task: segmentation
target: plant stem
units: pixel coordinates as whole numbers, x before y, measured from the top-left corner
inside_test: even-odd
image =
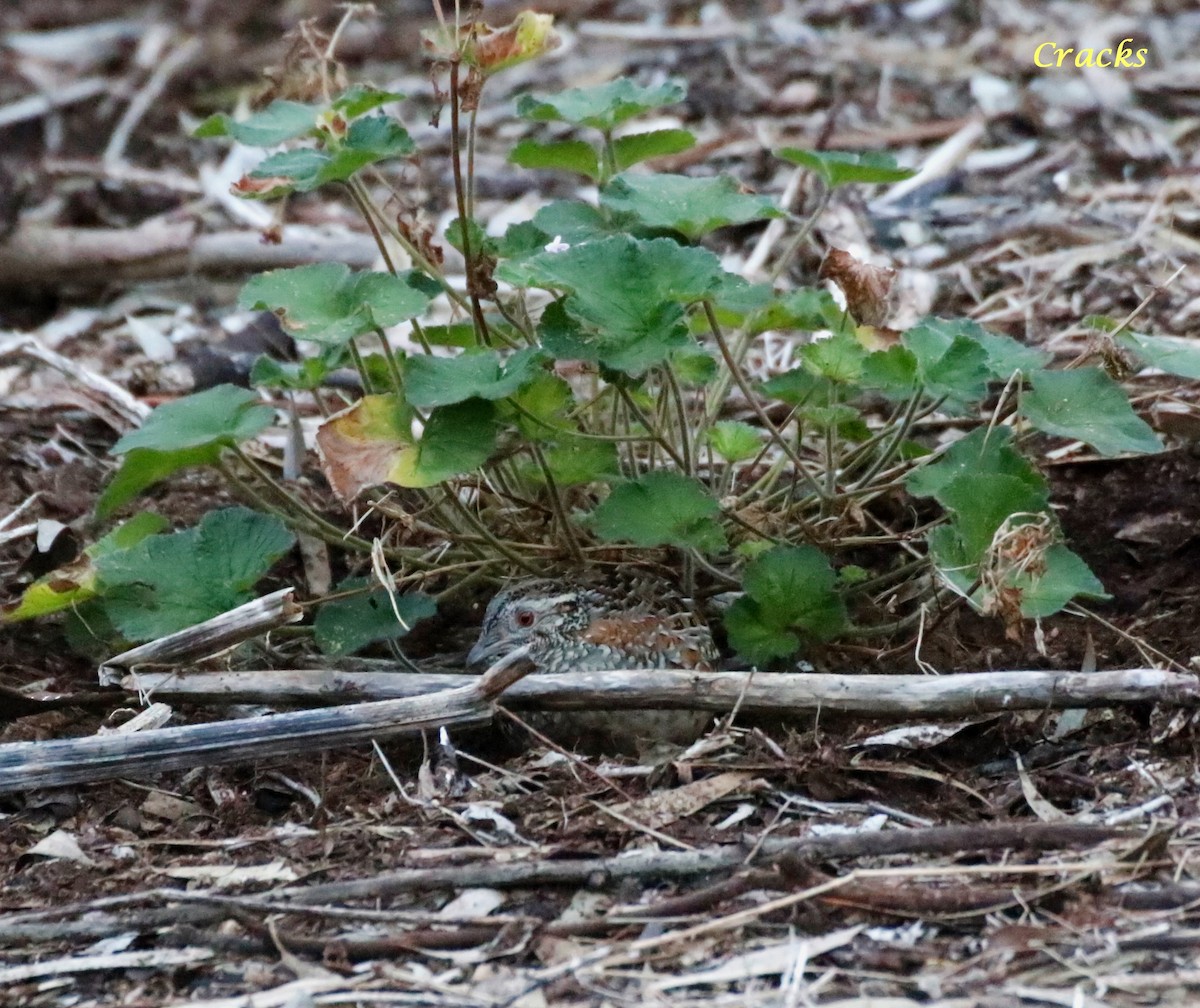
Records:
[[[562,530],[573,560],[580,565],[585,561],[579,543],[571,526],[569,517],[552,472],[538,443],[534,441],[530,445],[533,455],[543,474],[554,514]]]
[[[507,543],[501,540],[476,517],[458,497],[451,487],[444,487],[442,499],[450,505],[451,509],[466,521],[468,525],[492,547],[498,554],[532,575],[537,575],[541,572],[529,561],[511,549]]]
[[[344,532],[336,526],[319,515],[294,494],[279,482],[240,447],[236,445],[232,450],[242,463],[286,504],[293,522],[298,516],[325,533],[336,537],[328,541],[340,543],[360,551],[370,552],[372,543]],[[222,471],[231,479],[239,479],[229,466],[223,464]],[[249,484],[241,483],[250,490]]]
[[[900,446],[908,435],[915,421],[924,387],[917,387],[910,398],[900,422],[896,427],[890,444],[880,452],[864,474],[853,484],[853,489],[862,489],[887,465],[894,460]],[[940,398],[934,408],[943,401]]]
[[[843,636],[849,639],[857,639],[881,637],[905,630],[917,624],[925,617],[927,609],[933,607],[942,608],[945,602],[951,599],[963,599],[956,590],[946,588],[932,592],[930,597],[921,602],[913,612],[891,623],[865,627],[852,627]]]
[[[354,339],[350,338],[346,345],[352,360],[362,382],[364,393],[372,394],[376,391],[371,377]]]
[[[469,215],[467,190],[463,172],[460,127],[460,79],[461,62],[457,53],[450,61],[450,100],[451,128],[450,132],[451,162],[459,221],[463,255],[465,263],[467,291],[477,335],[480,343],[485,346],[491,346],[490,336],[476,287],[475,272],[475,258],[472,251],[470,229],[471,219]]]
[[[770,436],[797,468],[813,483],[814,489],[818,494],[823,494],[823,490],[807,470],[799,456],[770,419],[758,398],[750,388],[738,363],[734,360],[713,309],[711,302],[706,299],[701,302],[711,331],[733,380],[746,398],[763,426]]]
[[[779,280],[791,259],[811,233],[817,221],[827,206],[832,194],[832,190],[821,182],[821,190],[814,208],[797,233],[776,262],[769,275],[772,284]]]
[[[388,249],[375,219],[375,215],[372,210],[372,204],[363,184],[355,177],[346,183],[346,188],[368,227],[376,244],[382,258],[389,272],[393,275],[399,274],[392,260]]]
[[[632,413],[651,435],[649,439],[652,451],[657,446],[662,448],[671,458],[680,469],[685,469],[683,458],[665,436],[654,425],[625,388],[617,386],[618,393],[628,409]]]
[[[678,428],[678,442],[683,461],[683,467],[686,474],[692,477],[696,475],[695,467],[696,461],[690,446],[687,412],[679,383],[669,362],[663,365],[663,371],[673,400]]]
[[[387,337],[382,328],[376,327],[375,331],[380,342],[382,351],[394,384],[394,391],[402,394],[404,386],[403,376],[395,353]]]

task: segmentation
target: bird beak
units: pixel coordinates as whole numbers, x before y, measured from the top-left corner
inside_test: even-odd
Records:
[[[508,642],[503,640],[495,641],[486,644],[482,639],[474,644],[468,653],[466,661],[468,668],[485,668],[505,653],[508,648]]]

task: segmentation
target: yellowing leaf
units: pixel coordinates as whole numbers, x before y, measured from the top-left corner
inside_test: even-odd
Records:
[[[413,434],[411,412],[400,397],[391,394],[367,396],[351,407],[328,419],[317,432],[317,442],[326,474],[335,492],[347,503],[372,486],[388,483],[409,487],[430,487],[455,475],[475,469],[487,460],[495,440],[492,404],[474,399],[432,410],[419,441]]]

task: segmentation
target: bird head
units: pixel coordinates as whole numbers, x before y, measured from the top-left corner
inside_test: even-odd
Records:
[[[588,588],[547,579],[537,579],[519,582],[506,588],[493,597],[486,608],[479,637],[468,654],[467,665],[485,668],[522,646],[529,645],[529,659],[537,666],[539,653],[556,640],[587,626],[593,606],[604,598],[600,593]]]

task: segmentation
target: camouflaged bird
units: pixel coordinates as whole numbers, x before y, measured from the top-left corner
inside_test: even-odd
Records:
[[[659,582],[642,579],[610,584],[549,579],[520,581],[502,590],[487,605],[479,638],[468,654],[468,664],[485,668],[521,647],[528,647],[526,659],[537,673],[564,673],[649,668],[714,671],[719,656],[708,628],[678,597]],[[616,710],[544,714],[530,719],[533,726],[561,742],[599,749],[644,747],[658,741],[691,742],[701,734],[710,716],[702,712],[675,710]]]

